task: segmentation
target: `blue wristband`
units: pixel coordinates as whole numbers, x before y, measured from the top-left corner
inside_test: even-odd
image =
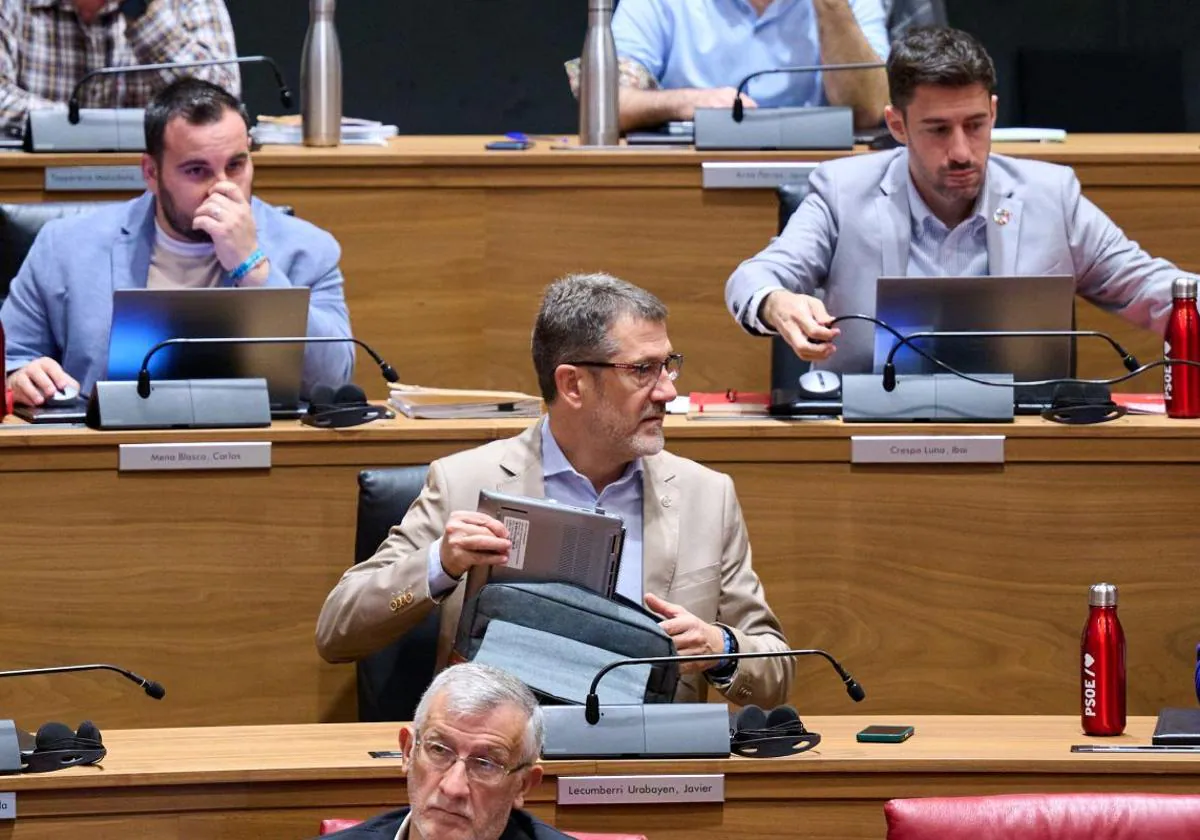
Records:
[[[230,273],[230,277],[233,282],[239,281],[253,270],[266,259],[265,255],[260,248],[256,248],[255,251],[240,264]]]

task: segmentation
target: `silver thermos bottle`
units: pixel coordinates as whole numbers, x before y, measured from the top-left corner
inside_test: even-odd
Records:
[[[588,28],[581,58],[580,77],[580,144],[586,146],[616,146],[619,138],[618,95],[618,64],[611,24],[614,0],[588,0]]]
[[[335,146],[339,145],[342,114],[342,71],[340,49],[334,22],[336,0],[310,0],[310,20],[303,49],[301,71],[302,126],[304,144],[310,146]]]

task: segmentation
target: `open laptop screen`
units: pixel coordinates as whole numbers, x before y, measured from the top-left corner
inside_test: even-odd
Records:
[[[1071,276],[882,277],[878,278],[876,315],[904,335],[924,331],[1072,330],[1075,286]],[[1074,343],[1071,338],[933,338],[921,340],[919,346],[952,367],[967,373],[1011,373],[1018,382],[1073,376],[1075,368]],[[906,346],[895,355],[897,373],[933,373],[941,370]],[[885,330],[875,328],[874,370],[879,373],[896,339]]]
[[[176,338],[304,336],[307,332],[309,290],[305,288],[214,289],[120,290],[114,291],[112,332],[109,340],[108,380],[135,380],[146,352],[161,340]],[[149,366],[152,379],[187,379],[265,377],[272,409],[295,408],[299,403],[304,344],[244,345],[167,347],[155,354]]]

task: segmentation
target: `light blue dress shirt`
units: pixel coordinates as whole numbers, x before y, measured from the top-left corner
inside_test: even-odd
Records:
[[[597,494],[591,482],[573,468],[550,431],[548,418],[544,418],[541,424],[543,478],[546,497],[566,505],[588,508],[599,507],[622,518],[626,531],[617,584],[617,593],[636,603],[643,603],[643,470],[641,458],[630,463],[621,477]],[[428,576],[430,592],[434,599],[444,597],[458,582],[445,572],[440,562],[440,538],[431,544],[428,553]]]
[[[983,214],[983,198],[987,193],[986,181],[982,186],[972,214],[951,230],[931,212],[914,185],[910,170],[908,180],[908,195],[911,220],[910,248],[906,274],[911,277],[964,276],[985,276],[989,274],[986,219]]]
[[[644,66],[663,88],[714,88],[735,86],[746,76],[757,71],[784,66],[820,64],[817,18],[810,0],[775,0],[760,17],[747,0],[621,0],[614,14],[612,27],[618,54]],[[779,74],[757,78],[749,83],[746,93],[762,107],[827,105],[820,73],[808,74]],[[870,46],[882,60],[890,52],[882,0],[849,0],[849,5]]]

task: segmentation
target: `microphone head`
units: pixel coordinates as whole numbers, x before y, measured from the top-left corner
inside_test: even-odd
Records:
[[[1140,366],[1140,364],[1136,357],[1131,353],[1127,353],[1123,359],[1123,363],[1127,370],[1127,371],[1132,372],[1136,371]]]
[[[281,104],[286,108],[291,108],[293,105],[293,97],[286,85],[281,85],[280,90]]]
[[[890,392],[894,391],[896,387],[896,371],[893,362],[886,362],[882,372],[882,384],[885,391]]]
[[[165,688],[158,682],[151,680],[147,680],[144,686],[144,689],[147,695],[156,700],[161,700],[165,695]]]
[[[80,111],[80,106],[78,100],[74,98],[70,98],[68,105],[68,120],[70,124],[75,125],[79,123],[81,118]]]
[[[396,370],[389,364],[383,361],[380,366],[380,367],[384,377],[389,383],[398,383],[400,378]]]
[[[585,705],[585,720],[590,725],[595,725],[599,722],[600,716],[598,695],[594,693],[589,693],[586,698]]]
[[[137,374],[137,382],[136,389],[139,396],[144,399],[149,398],[151,391],[151,384],[149,371],[144,368]]]
[[[740,93],[735,96],[735,99],[733,104],[732,115],[733,121],[736,123],[741,123],[744,118],[744,106]]]
[[[846,688],[849,695],[854,702],[861,702],[865,697],[865,692],[861,686],[851,676],[846,681]]]

